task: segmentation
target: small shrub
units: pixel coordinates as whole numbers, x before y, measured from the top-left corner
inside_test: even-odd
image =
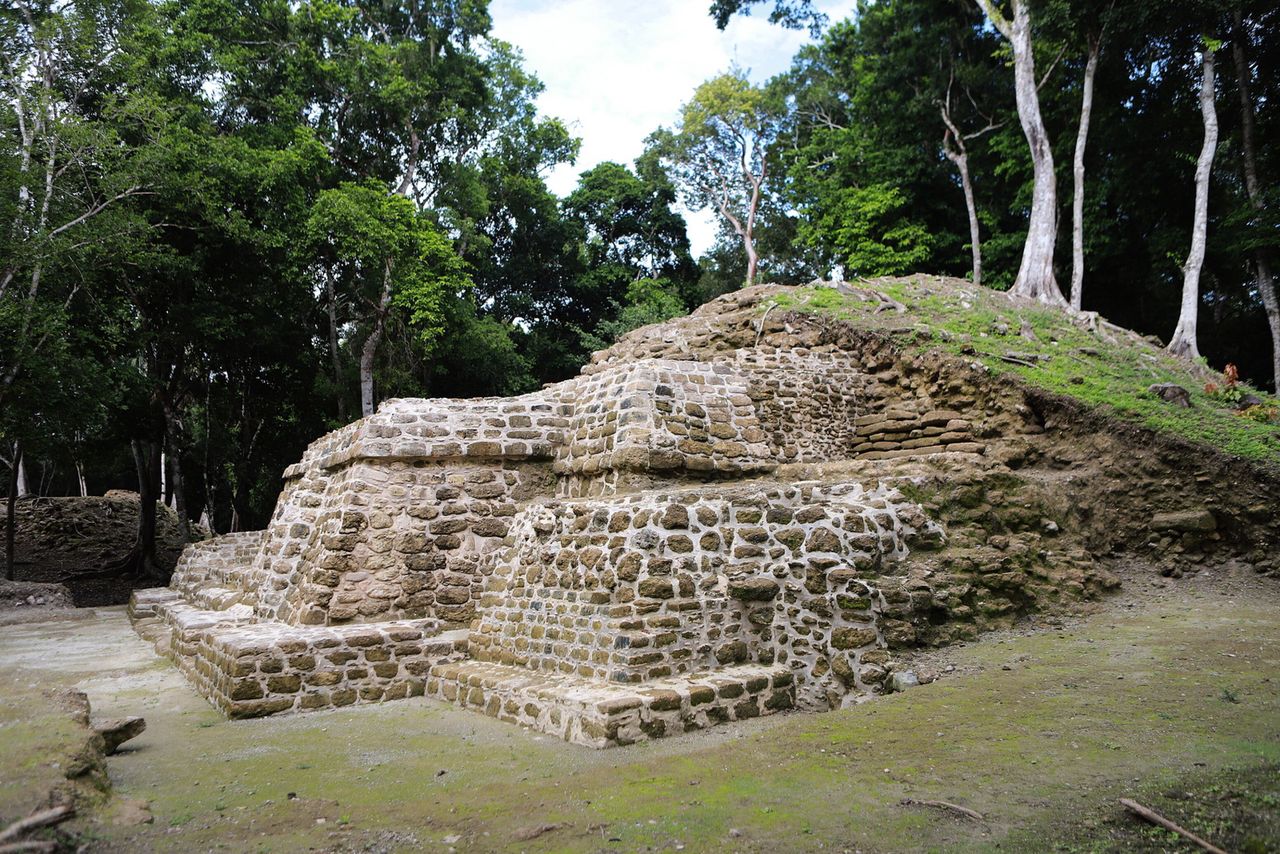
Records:
[[[1262,403],[1246,407],[1238,413],[1243,417],[1264,424],[1280,423],[1280,404],[1272,403]]]

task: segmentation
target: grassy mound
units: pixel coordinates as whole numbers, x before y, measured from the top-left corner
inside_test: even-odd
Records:
[[[1223,380],[1202,364],[1192,364],[1170,355],[1155,342],[1091,316],[1075,317],[1066,312],[952,279],[916,276],[896,279],[879,279],[841,287],[803,286],[779,294],[771,301],[776,308],[831,317],[862,327],[873,327],[893,335],[906,347],[941,350],[979,362],[994,375],[1014,375],[1030,385],[1103,409],[1106,414],[1280,470],[1280,410],[1275,399],[1243,385],[1225,391]],[[1164,400],[1148,388],[1163,383],[1177,384],[1190,394],[1189,409]],[[1249,393],[1265,402],[1239,412],[1231,404]]]

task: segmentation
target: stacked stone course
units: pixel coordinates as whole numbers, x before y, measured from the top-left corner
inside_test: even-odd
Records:
[[[884,604],[876,585],[912,547],[930,549],[942,545],[943,533],[898,494],[882,489],[869,494],[858,485],[797,484],[792,486],[707,488],[670,492],[648,492],[611,499],[541,504],[526,508],[515,520],[509,548],[491,555],[496,569],[488,583],[471,637],[472,659],[621,683],[638,683],[740,663],[783,664],[794,670],[802,685],[800,700],[807,707],[831,707],[850,691],[864,692],[885,678],[878,614]]]

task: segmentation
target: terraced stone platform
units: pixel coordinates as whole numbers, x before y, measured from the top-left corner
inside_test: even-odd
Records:
[[[131,616],[209,700],[231,716],[251,716],[383,701],[424,694],[594,747],[624,744],[793,708],[830,709],[884,690],[891,674],[890,648],[912,641],[917,626],[967,607],[973,593],[934,587],[912,562],[947,545],[945,531],[893,484],[855,480],[789,482],[776,476],[783,466],[932,455],[979,455],[1010,422],[1007,411],[947,382],[924,383],[893,360],[834,347],[784,346],[755,332],[753,344],[688,354],[678,335],[644,358],[598,359],[572,380],[509,399],[389,400],[374,414],[321,438],[289,469],[269,528],[194,544],[183,554],[169,589],[137,593]]]
[[[232,718],[256,717],[281,712],[330,708],[423,695],[427,671],[437,663],[462,659],[468,646],[466,630],[441,631],[439,621],[428,619],[334,626],[292,626],[277,622],[255,622],[247,606],[237,605],[222,611],[195,609],[168,589],[137,591],[129,608],[133,625],[156,641],[157,649],[172,659],[193,684],[212,703]]]

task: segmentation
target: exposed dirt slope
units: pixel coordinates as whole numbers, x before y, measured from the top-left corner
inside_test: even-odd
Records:
[[[103,569],[128,555],[136,540],[139,503],[137,493],[114,491],[105,496],[75,497],[35,497],[18,500],[16,509],[15,572],[17,581],[62,585],[69,589],[77,607],[126,603],[133,587],[154,585],[154,580],[138,580],[115,576],[102,576]],[[157,531],[157,557],[164,568],[171,571],[183,547],[175,513],[161,504],[158,508]],[[0,519],[0,537],[4,526]]]

